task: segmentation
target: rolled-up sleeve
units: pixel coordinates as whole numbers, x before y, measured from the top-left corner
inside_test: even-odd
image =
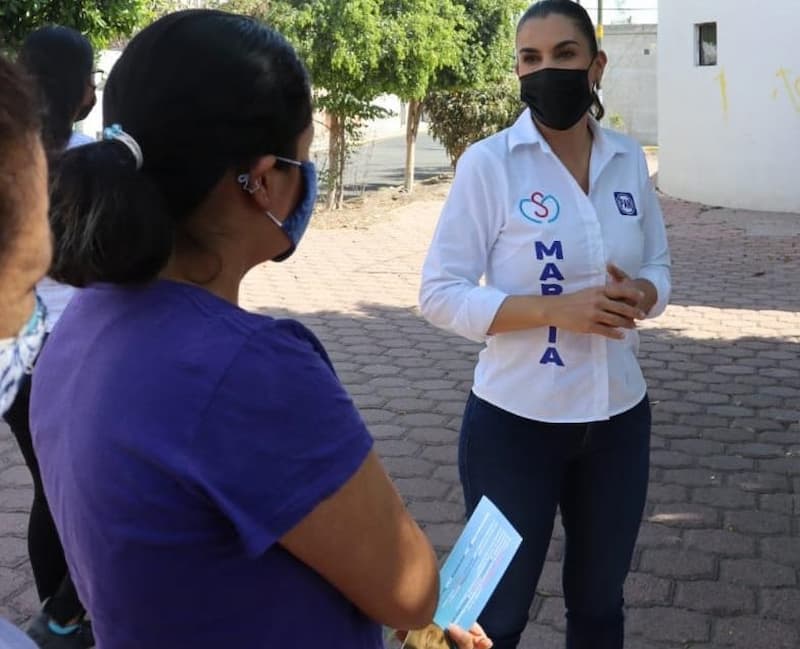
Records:
[[[642,224],[644,236],[644,246],[643,263],[638,277],[649,280],[655,287],[657,292],[657,300],[648,314],[648,318],[653,318],[662,314],[666,308],[670,298],[671,288],[671,277],[670,273],[671,261],[665,225],[662,210],[655,190],[649,176],[643,152],[640,161],[640,171],[644,206]]]
[[[502,189],[503,178],[491,176],[492,162],[483,151],[473,147],[465,152],[459,161],[453,184],[444,206],[423,267],[420,291],[420,306],[423,316],[434,325],[478,342],[484,341],[497,312],[508,295],[499,289],[479,284],[485,272],[490,252],[502,225],[502,212],[496,197]]]

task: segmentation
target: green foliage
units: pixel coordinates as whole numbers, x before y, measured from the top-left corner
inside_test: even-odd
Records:
[[[465,46],[468,20],[463,7],[453,0],[383,0],[382,27],[384,46],[380,65],[383,92],[394,94],[405,100],[422,100],[434,84],[440,71],[448,67],[457,66]]]
[[[0,49],[15,50],[30,32],[41,26],[49,24],[58,24],[71,27],[87,35],[97,52],[111,40],[131,33],[151,16],[147,0],[0,0]]]
[[[435,86],[436,90],[452,88],[478,88],[502,79],[514,68],[514,40],[517,20],[530,3],[528,0],[455,0],[462,8],[466,21],[458,27],[462,32],[460,36],[463,45],[459,59],[455,64],[446,66],[440,71]]]
[[[470,144],[489,136],[511,125],[520,114],[524,107],[519,98],[519,85],[516,76],[507,74],[503,81],[479,88],[433,92],[426,100],[425,107],[428,114],[430,132],[445,148],[454,166],[461,155]]]

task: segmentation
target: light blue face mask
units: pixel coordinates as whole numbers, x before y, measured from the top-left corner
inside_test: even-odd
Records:
[[[13,402],[24,376],[32,371],[33,365],[43,344],[46,331],[45,324],[46,310],[44,305],[37,295],[33,314],[17,336],[0,340],[0,415],[6,412]]]
[[[302,161],[276,156],[276,159],[290,165],[299,167],[304,185],[303,194],[299,202],[286,219],[282,222],[269,211],[266,212],[267,216],[281,229],[290,241],[290,247],[272,260],[278,263],[289,258],[295,251],[306,230],[311,218],[315,204],[318,191],[316,169],[314,163],[309,161]],[[249,174],[240,174],[237,179],[245,191],[252,194],[260,189],[260,183],[251,184]]]

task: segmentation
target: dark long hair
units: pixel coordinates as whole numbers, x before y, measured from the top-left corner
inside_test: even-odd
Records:
[[[599,49],[594,26],[590,16],[583,6],[572,0],[540,0],[529,6],[520,19],[517,26],[517,33],[527,21],[533,19],[542,19],[552,14],[562,15],[574,22],[588,41],[593,59],[598,55]],[[605,110],[597,92],[598,86],[592,89],[593,103],[592,111],[595,118],[600,121],[605,114]]]
[[[0,268],[7,262],[6,254],[12,248],[16,235],[24,226],[23,211],[22,207],[27,197],[25,193],[28,189],[19,185],[19,166],[26,164],[28,160],[12,154],[18,152],[22,154],[30,153],[33,138],[39,138],[41,127],[40,110],[36,98],[34,84],[21,67],[13,63],[0,55],[0,136]]]
[[[295,158],[299,136],[311,122],[310,84],[305,68],[288,42],[277,32],[248,17],[211,10],[188,10],[167,15],[143,30],[130,42],[109,75],[104,92],[104,124],[118,124],[138,142],[143,153],[144,165],[139,171],[128,148],[118,141],[108,140],[68,150],[58,164],[51,194],[51,216],[56,246],[52,277],[79,287],[99,281],[124,284],[145,282],[154,278],[168,261],[178,232],[223,176],[245,168],[265,153]]]
[[[19,61],[36,80],[39,90],[41,103],[44,109],[44,120],[43,139],[46,150],[51,154],[57,153],[65,148],[72,132],[73,122],[82,102],[87,86],[90,82],[94,61],[93,49],[89,41],[80,33],[71,28],[60,26],[47,26],[36,30],[25,39],[20,52]]]

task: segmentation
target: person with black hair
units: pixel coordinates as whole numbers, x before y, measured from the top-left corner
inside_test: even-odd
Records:
[[[43,488],[38,464],[32,444],[29,420],[31,377],[27,374],[21,383],[17,397],[4,416],[18,443],[33,479],[34,495],[28,526],[28,549],[38,595],[43,604],[42,609],[31,622],[28,632],[43,649],[83,649],[94,645],[89,623],[84,620],[85,611],[70,577],[62,547]],[[53,165],[63,150],[89,143],[92,139],[73,130],[74,123],[84,118],[95,104],[92,72],[94,61],[92,46],[85,37],[75,30],[61,26],[47,26],[34,31],[23,42],[18,61],[34,82],[41,108],[42,137],[46,153]],[[74,288],[45,276],[37,283],[36,292],[46,310],[44,333],[49,335],[74,293]]]
[[[96,103],[94,76],[94,53],[90,41],[78,31],[68,27],[57,25],[40,27],[27,36],[22,45],[19,55],[19,61],[36,80],[44,113],[43,138],[46,150],[57,153],[70,146],[87,143],[93,139],[74,130],[74,124],[86,118]]]
[[[330,647],[376,649],[382,646],[382,624],[405,630],[430,623],[438,598],[438,563],[428,540],[409,515],[375,453],[371,436],[318,339],[299,322],[250,313],[238,307],[239,286],[246,272],[259,263],[286,260],[298,247],[314,208],[317,183],[309,152],[313,133],[310,82],[302,62],[282,35],[250,18],[213,10],[187,10],[163,17],[133,37],[109,76],[104,95],[105,140],[65,152],[53,180],[51,218],[55,237],[54,278],[81,287],[51,335],[34,374],[31,415],[34,444],[75,584],[91,615],[98,643],[103,649],[304,648],[322,644]],[[455,630],[463,648],[486,649],[490,643],[477,628],[471,635]]]
[[[638,345],[637,322],[662,313],[670,294],[670,258],[663,218],[640,146],[632,139],[598,125],[604,111],[597,92],[607,61],[586,10],[571,0],[542,0],[531,5],[517,23],[516,64],[522,99],[528,107],[513,126],[470,147],[461,158],[423,268],[420,299],[422,314],[435,325],[483,343],[463,418],[459,450],[459,469],[468,514],[485,494],[505,513],[523,537],[522,544],[480,619],[498,649],[515,648],[524,630],[551,539],[557,508],[565,530],[563,581],[567,621],[566,644],[569,649],[620,649],[624,640],[623,591],[645,503],[649,468],[650,411],[645,381],[636,357]]]

